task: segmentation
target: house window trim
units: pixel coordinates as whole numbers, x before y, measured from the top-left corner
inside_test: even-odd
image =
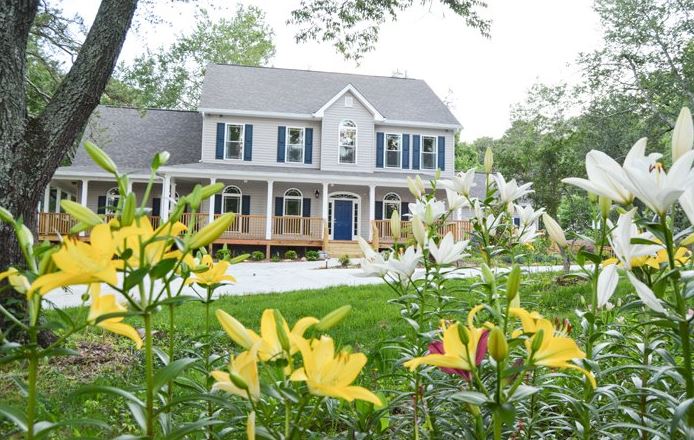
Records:
[[[386,215],[387,209],[388,204],[397,204],[396,211],[402,216],[403,212],[400,212],[402,208],[402,199],[398,193],[394,192],[389,192],[385,194],[382,200],[382,205],[383,203],[381,217],[384,220],[389,220],[390,216]],[[395,196],[397,199],[397,201],[393,200],[388,200],[388,196]]]
[[[339,165],[347,165],[354,166],[358,165],[358,155],[357,157],[358,149],[358,133],[359,135],[358,127],[356,123],[353,119],[344,119],[340,121],[338,126],[337,141],[338,148],[337,149],[337,157]],[[341,131],[343,128],[343,124],[348,121],[355,125],[352,127],[344,127],[355,130],[354,155],[354,162],[342,162],[341,159],[341,150],[340,152],[342,146],[341,141]]]
[[[242,205],[243,199],[242,195],[242,191],[240,187],[234,184],[225,186],[222,192],[222,197],[220,211],[221,212],[225,213],[233,211],[225,211],[224,209],[226,205],[225,200],[227,198],[238,198],[238,209],[239,211],[234,214],[240,215],[243,209]],[[226,193],[230,189],[235,189],[239,191],[236,193]]]
[[[282,212],[283,216],[294,217],[303,217],[303,192],[297,188],[293,187],[287,189],[283,194],[283,210]],[[287,214],[287,200],[299,200],[299,213],[296,215],[291,215]],[[298,192],[299,196],[293,195],[287,195],[290,191],[294,191]]]
[[[438,167],[438,140],[437,136],[425,135],[421,135],[420,161],[420,169],[422,170],[435,171]],[[424,163],[423,159],[425,152],[424,149],[424,138],[431,138],[434,140],[433,155],[433,168],[428,168],[424,167]],[[427,154],[433,154],[431,153],[426,153]]]
[[[245,137],[245,123],[226,122],[225,125],[224,155],[224,161],[243,161],[244,157]],[[236,126],[241,127],[240,140],[239,138],[240,146],[240,152],[238,158],[227,157],[228,150],[227,145],[229,141],[229,126]]]
[[[290,126],[285,126],[285,163],[292,165],[304,164],[306,150],[306,127]],[[290,137],[289,133],[291,129],[297,129],[301,130],[302,134],[301,139],[301,155],[300,160],[296,161],[289,160],[290,154],[289,155],[290,145],[289,141]]]
[[[384,133],[383,164],[385,169],[402,169],[402,161],[403,151],[402,138],[402,134],[398,133]],[[399,151],[398,149],[399,157],[398,166],[389,166],[387,161],[388,153],[388,136],[397,136],[399,140]]]
[[[105,193],[106,201],[104,208],[104,213],[107,215],[114,215],[116,212],[120,197],[121,197],[119,191],[118,187],[113,187],[108,189]]]

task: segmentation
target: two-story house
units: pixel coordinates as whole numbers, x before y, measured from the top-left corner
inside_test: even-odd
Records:
[[[406,186],[406,176],[420,175],[426,180],[439,169],[443,178],[454,174],[454,132],[460,128],[459,122],[424,81],[413,79],[233,65],[208,65],[198,111],[143,110],[98,106],[88,124],[82,140],[91,140],[105,150],[122,170],[129,172],[132,182],[130,190],[143,196],[151,157],[158,151],[170,151],[170,161],[158,171],[158,183],[147,202],[154,219],[166,219],[179,194],[186,194],[197,184],[223,182],[224,190],[204,203],[200,213],[183,215],[185,224],[196,214],[196,224],[204,224],[223,212],[237,212],[237,220],[218,242],[240,246],[285,247],[327,247],[335,254],[345,249],[337,244],[351,242],[359,236],[386,243],[390,240],[388,220],[394,210],[407,214],[407,204],[413,200]],[[69,218],[60,212],[59,201],[64,198],[76,200],[98,212],[108,214],[120,196],[112,177],[93,164],[81,146],[70,166],[59,168],[46,192],[40,215],[40,234],[49,238],[69,228]]]

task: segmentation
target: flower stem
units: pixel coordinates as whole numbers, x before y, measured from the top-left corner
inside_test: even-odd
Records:
[[[27,419],[27,434],[26,438],[30,440],[34,439],[34,427],[36,416],[37,384],[38,358],[34,347],[31,351],[29,358],[28,385]],[[36,332],[35,328],[32,328],[32,345],[35,345],[36,339]]]
[[[175,325],[174,314],[175,308],[174,304],[169,304],[168,309],[169,307],[169,344],[168,349],[169,363],[174,362],[174,339]],[[173,386],[174,382],[173,379],[168,383],[168,402],[171,402],[173,399]]]
[[[154,386],[153,379],[153,361],[152,326],[152,319],[151,312],[147,311],[144,315],[145,335],[145,367],[146,389],[146,437],[151,439],[154,438],[154,394],[153,390]]]

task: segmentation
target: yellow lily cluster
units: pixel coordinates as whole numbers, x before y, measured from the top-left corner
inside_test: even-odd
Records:
[[[89,313],[87,319],[90,324],[98,326],[106,330],[129,338],[136,344],[137,349],[141,348],[143,344],[142,339],[136,329],[129,325],[122,322],[125,317],[119,316],[109,318],[96,322],[99,317],[110,314],[126,312],[127,308],[117,302],[114,294],[101,294],[101,286],[98,282],[90,286],[90,293],[91,301]]]
[[[195,266],[206,266],[207,270],[196,272],[191,275],[185,282],[185,284],[191,284],[195,283],[204,287],[230,282],[235,283],[236,279],[231,275],[226,274],[226,272],[230,266],[229,262],[223,260],[215,263],[210,255],[206,254],[201,259],[199,265],[195,264],[196,262],[189,263]]]
[[[211,373],[217,382],[213,387],[244,397],[259,398],[259,387],[258,362],[270,362],[285,358],[289,362],[284,372],[290,380],[306,382],[309,392],[314,395],[342,399],[350,402],[356,399],[363,400],[379,405],[382,401],[374,394],[365,388],[352,385],[368,360],[363,353],[335,352],[334,340],[327,336],[322,336],[318,339],[305,339],[303,335],[311,327],[321,322],[316,317],[304,317],[297,321],[291,330],[279,313],[272,309],[266,309],[262,315],[259,335],[222,310],[217,310],[216,315],[223,328],[232,340],[246,350],[230,360],[227,372],[215,371]],[[293,354],[301,353],[303,365],[295,368]]]
[[[669,261],[667,251],[666,249],[662,249],[654,255],[641,256],[632,258],[631,263],[631,267],[650,267],[656,270],[659,270],[663,264],[668,264]],[[674,256],[675,264],[681,267],[687,264],[692,257],[692,253],[685,247],[679,247],[676,251]],[[612,264],[616,264],[621,267],[622,265],[620,261],[615,257],[612,257],[603,261],[602,266],[607,266]]]

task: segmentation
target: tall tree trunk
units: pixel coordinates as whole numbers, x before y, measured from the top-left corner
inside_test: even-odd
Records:
[[[98,103],[113,70],[137,6],[138,0],[103,0],[90,30],[73,65],[42,112],[34,118],[29,118],[26,109],[25,83],[26,67],[26,49],[30,28],[37,12],[39,0],[0,0],[0,103],[0,206],[6,208],[17,218],[21,217],[26,225],[36,234],[37,206],[45,187],[83,129],[90,115]],[[22,265],[22,256],[12,230],[5,225],[0,225],[0,270],[9,265]]]

